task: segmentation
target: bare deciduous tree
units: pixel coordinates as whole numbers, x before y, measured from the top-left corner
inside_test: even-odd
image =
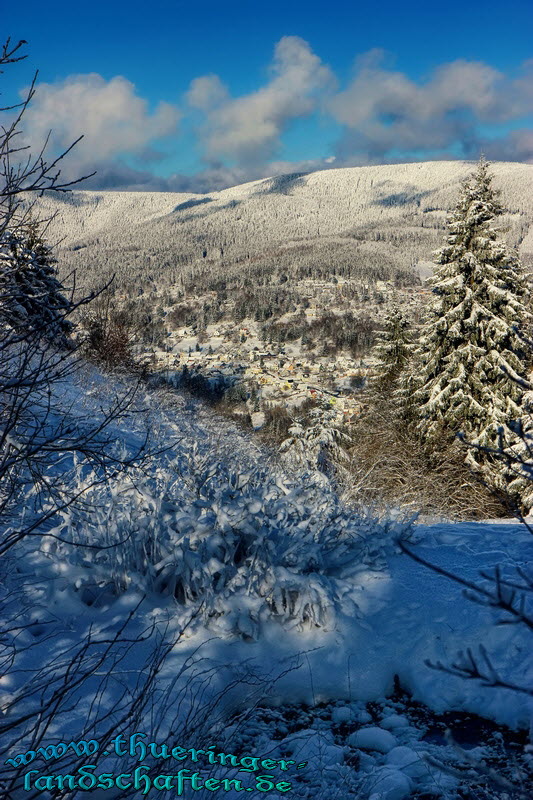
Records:
[[[32,152],[29,145],[23,143],[23,135],[22,124],[24,115],[34,96],[38,72],[35,72],[29,88],[21,101],[12,105],[0,107],[0,111],[6,118],[0,128],[0,236],[8,229],[12,231],[25,223],[35,202],[28,203],[28,195],[32,193],[37,197],[47,191],[64,192],[81,181],[95,174],[84,176],[72,181],[61,181],[61,161],[79,142],[84,136],[78,137],[68,148],[58,155],[47,159],[46,154],[49,135],[37,153]],[[0,55],[0,75],[5,71],[1,68],[22,61],[27,57],[21,50],[27,41],[21,39],[16,45],[8,38],[1,48]]]
[[[45,156],[46,143],[36,156],[21,142],[24,114],[35,92],[35,78],[22,102],[1,109],[9,118],[0,130],[0,555],[28,537],[46,535],[45,526],[57,513],[78,500],[89,485],[76,487],[67,478],[75,460],[81,460],[93,469],[97,480],[108,480],[122,470],[149,457],[147,440],[125,458],[110,450],[112,424],[129,412],[136,390],[134,385],[110,401],[97,420],[74,413],[74,402],[69,406],[58,398],[56,390],[82,366],[81,343],[65,335],[73,327],[70,320],[77,309],[91,302],[100,292],[76,297],[75,284],[68,290],[58,281],[50,263],[45,263],[48,251],[37,230],[34,211],[34,200],[45,191],[65,192],[75,182],[62,182],[59,164],[76,142],[59,156],[48,160]],[[8,39],[0,52],[0,66],[12,66],[26,57],[21,52],[24,40],[13,46]]]
[[[108,738],[116,725],[138,724],[149,705],[154,703],[154,693],[164,660],[182,632],[169,641],[151,629],[131,639],[132,612],[111,636],[92,629],[78,641],[58,642],[57,620],[46,620],[36,625],[34,604],[27,596],[30,580],[20,566],[45,538],[56,537],[52,522],[66,509],[80,502],[95,485],[113,480],[134,465],[141,466],[156,453],[149,445],[149,433],[127,454],[114,446],[113,425],[131,412],[137,389],[135,381],[97,408],[98,413],[79,410],[75,396],[64,391],[82,367],[81,343],[70,336],[72,313],[92,300],[98,293],[76,297],[75,282],[70,292],[59,282],[34,224],[35,199],[45,191],[65,192],[74,182],[61,181],[60,162],[77,142],[57,157],[45,158],[46,141],[36,156],[22,142],[22,125],[25,112],[35,92],[35,79],[22,102],[0,109],[8,118],[0,129],[0,557],[0,674],[10,676],[10,688],[0,698],[0,759],[45,744],[62,729],[63,721],[82,699],[90,711],[80,737]],[[140,643],[146,660],[143,668],[137,656],[138,679],[129,682],[120,678],[121,664]],[[13,46],[8,39],[0,51],[0,67],[12,66],[25,57],[21,52],[24,40]],[[13,798],[25,769],[21,767],[2,775],[0,795]],[[54,645],[49,656],[43,660],[47,638]],[[103,546],[97,542],[84,548],[120,547],[120,542]],[[114,679],[112,703],[104,703]]]

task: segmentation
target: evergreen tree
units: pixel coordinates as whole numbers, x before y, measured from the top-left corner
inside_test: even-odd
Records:
[[[60,345],[65,345],[74,325],[66,318],[74,305],[65,295],[65,289],[57,278],[56,261],[50,249],[40,234],[36,223],[29,223],[26,227],[15,232],[5,231],[0,238],[0,323],[14,329],[27,332],[31,331]]]
[[[289,437],[282,442],[279,449],[283,461],[290,466],[294,466],[320,471],[329,477],[340,476],[343,470],[343,464],[349,460],[346,449],[351,440],[339,421],[334,407],[327,400],[323,399],[307,413],[306,417],[295,420],[289,429]]]
[[[431,280],[435,299],[421,335],[418,364],[410,379],[417,387],[413,397],[418,409],[418,430],[424,442],[435,445],[441,435],[450,439],[461,431],[468,443],[487,449],[498,447],[506,425],[523,414],[524,382],[531,362],[530,345],[525,336],[525,326],[531,316],[527,310],[528,294],[525,278],[517,255],[510,251],[494,227],[494,219],[502,213],[487,162],[482,157],[476,170],[465,183],[458,203],[448,220],[447,244],[437,253],[440,266]],[[466,459],[473,468],[483,467],[486,476],[500,488],[505,484],[503,463],[493,458],[487,450],[469,448]]]
[[[411,329],[411,323],[397,306],[393,306],[386,317],[385,328],[379,336],[374,353],[378,357],[377,373],[373,382],[373,387],[379,391],[387,391],[393,389],[412,354]]]
[[[506,468],[506,474],[508,482],[508,493],[515,501],[519,511],[526,514],[533,512],[533,390],[525,390],[522,406],[523,412],[521,418],[511,421],[508,425],[505,436],[502,440],[499,457]],[[510,439],[512,444],[508,445]]]

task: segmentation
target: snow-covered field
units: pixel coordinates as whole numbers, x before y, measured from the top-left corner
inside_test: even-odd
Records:
[[[133,733],[116,702],[146,679],[155,647],[169,641],[148,701],[136,720],[154,741],[200,747],[211,745],[269,759],[289,758],[296,762],[286,771],[276,770],[276,781],[292,781],[290,795],[297,797],[364,797],[400,800],[416,790],[451,796],[459,779],[437,768],[426,756],[454,765],[459,758],[451,746],[424,740],[420,728],[409,722],[398,703],[386,700],[396,682],[435,712],[469,711],[514,728],[529,728],[533,713],[529,696],[429,669],[425,661],[452,663],[461,649],[485,647],[502,681],[532,686],[531,636],[523,625],[497,624],[503,613],[465,597],[461,586],[410,559],[398,547],[399,536],[421,557],[471,582],[498,566],[508,578],[527,568],[533,552],[533,538],[526,526],[517,522],[417,525],[401,518],[379,519],[343,506],[323,476],[287,473],[248,437],[181,394],[142,390],[135,403],[141,412],[116,423],[112,436],[119,451],[133,451],[150,424],[153,446],[159,450],[145,467],[86,493],[84,507],[56,515],[38,549],[33,537],[11,553],[3,566],[3,652],[15,642],[19,654],[0,679],[3,725],[15,708],[33,720],[61,680],[61,662],[92,636],[102,659],[53,715],[41,745],[80,739],[87,730],[97,740],[108,730],[128,736]],[[91,369],[56,389],[56,410],[68,407],[72,420],[95,417],[121,386]],[[34,749],[23,720],[2,739],[3,759]],[[288,724],[283,712],[292,704],[324,705],[299,726]],[[61,471],[79,487],[94,477],[78,464],[61,462]],[[123,627],[128,646],[121,660],[104,645]],[[39,755],[29,769],[60,773],[61,761],[51,767]],[[249,774],[242,771],[236,776],[258,796]],[[104,789],[90,793],[97,800],[117,795]],[[99,756],[97,763],[117,772],[109,757]],[[12,799],[33,796],[26,791],[10,790]],[[378,704],[373,717],[364,707],[369,700]],[[285,790],[272,790],[269,797],[281,797]],[[79,665],[95,656],[84,652]],[[57,463],[49,475],[58,479]]]

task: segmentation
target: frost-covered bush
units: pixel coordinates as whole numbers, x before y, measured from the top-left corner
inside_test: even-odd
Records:
[[[62,539],[67,528],[71,539],[82,545],[99,543],[100,549],[70,548],[54,539],[47,542],[48,553],[71,563],[68,571],[90,604],[131,588],[173,596],[180,607],[199,610],[201,618],[220,629],[255,639],[261,624],[268,619],[278,620],[285,626],[333,628],[338,612],[357,613],[348,597],[349,579],[361,568],[380,565],[393,533],[390,523],[355,516],[341,505],[334,492],[309,473],[302,479],[289,480],[269,465],[243,470],[204,454],[196,444],[150,477],[131,474],[107,489],[96,487],[97,497],[87,496],[94,510],[85,515],[78,509],[65,513],[56,533]]]

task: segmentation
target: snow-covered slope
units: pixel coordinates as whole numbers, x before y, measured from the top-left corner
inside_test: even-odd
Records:
[[[519,626],[494,624],[501,615],[462,596],[462,587],[407,558],[394,543],[399,535],[415,536],[409,547],[430,561],[470,581],[499,564],[504,571],[526,565],[533,554],[533,538],[522,524],[461,523],[411,527],[405,522],[381,522],[342,506],[325,477],[307,472],[288,474],[231,423],[223,422],[198,402],[174,392],[161,395],[146,391],[136,401],[143,411],[115,424],[116,446],[132,452],[149,425],[159,452],[148,465],[85,494],[82,510],[61,512],[47,528],[41,551],[36,553],[33,540],[21,546],[29,553],[22,572],[46,586],[38,604],[46,618],[80,619],[83,613],[111,615],[125,604],[124,596],[148,592],[147,615],[156,607],[172,609],[177,627],[198,607],[202,609],[191,632],[194,643],[213,634],[224,637],[207,650],[234,664],[250,656],[265,664],[308,650],[312,679],[280,684],[280,690],[295,700],[338,698],[349,692],[362,701],[383,696],[391,688],[394,674],[419,699],[440,711],[454,708],[475,711],[512,725],[525,724],[530,713],[518,695],[445,675],[438,677],[424,665],[424,659],[451,661],[459,649],[484,644],[506,677],[525,684],[533,678],[525,635]],[[124,388],[92,371],[56,390],[59,403],[69,410],[70,420],[93,418]],[[51,466],[50,475],[89,484],[94,476],[77,468],[70,474],[63,463]],[[83,546],[124,541],[124,545],[94,553]],[[77,541],[77,547],[59,544],[64,539]]]
[[[28,730],[42,714],[41,744],[102,738],[111,723],[112,735],[145,731],[150,740],[203,748],[214,743],[251,754],[304,761],[307,773],[280,775],[298,785],[297,798],[326,798],[340,781],[374,800],[400,800],[416,790],[450,787],[456,783],[421,759],[438,751],[385,700],[397,675],[402,686],[433,709],[475,712],[513,726],[527,726],[532,710],[519,692],[488,687],[427,668],[423,660],[451,662],[459,649],[486,647],[502,680],[528,686],[533,674],[526,626],[496,624],[501,614],[464,596],[462,587],[411,560],[398,549],[396,537],[407,525],[376,520],[343,506],[323,477],[311,473],[287,475],[234,426],[220,421],[198,403],[176,393],[141,392],[137,400],[138,412],[113,423],[111,445],[127,455],[142,441],[149,425],[158,449],[148,464],[85,492],[80,510],[64,509],[48,522],[40,548],[34,535],[21,544],[2,565],[0,629],[7,674],[0,678],[4,758],[30,751],[22,769],[37,775],[65,772],[61,764],[35,754]],[[506,525],[463,524],[414,527],[413,551],[470,582],[499,565],[508,578],[527,565],[533,545],[526,527],[509,521]],[[125,387],[91,369],[56,385],[46,415],[65,413],[68,425],[81,426],[90,418],[97,423],[102,410]],[[296,736],[282,723],[270,727],[270,739],[248,723],[235,738],[227,720],[238,710],[252,711],[260,699],[265,704],[337,702],[331,720],[309,730],[300,725]],[[154,664],[154,653],[163,641],[171,644],[135,722],[121,715],[121,697],[133,697]],[[93,483],[93,473],[67,458],[50,464],[50,479],[71,482],[72,491]],[[103,753],[90,759],[102,773],[122,771],[128,765]],[[68,669],[77,680],[88,663],[87,678],[61,692],[62,676],[72,654],[81,653]],[[377,726],[363,706],[370,699],[384,706]],[[345,747],[334,743],[333,731],[345,724]],[[240,777],[247,786],[254,776],[225,770],[222,777]],[[158,772],[177,772],[181,765],[167,763]],[[10,730],[13,708],[22,720]],[[10,793],[9,798],[35,797],[22,791]],[[58,711],[48,716],[56,691]],[[95,800],[105,800],[106,791],[94,790]]]
[[[380,261],[403,271],[430,257],[432,251],[440,242],[446,213],[457,200],[461,181],[473,170],[470,162],[439,162],[336,169],[301,175],[283,175],[204,195],[139,192],[75,192],[65,196],[42,198],[42,209],[45,214],[57,213],[48,233],[53,240],[61,240],[63,267],[80,267],[79,277],[92,282],[116,271],[118,283],[153,281],[162,286],[175,283],[180,275],[193,276],[207,271],[224,275],[229,271],[272,270],[281,264],[293,270],[299,265],[318,264],[332,270],[335,264],[356,263],[363,273]],[[496,187],[502,190],[502,201],[507,213],[501,223],[511,244],[518,246],[525,263],[533,264],[533,165],[498,163],[493,165]]]

